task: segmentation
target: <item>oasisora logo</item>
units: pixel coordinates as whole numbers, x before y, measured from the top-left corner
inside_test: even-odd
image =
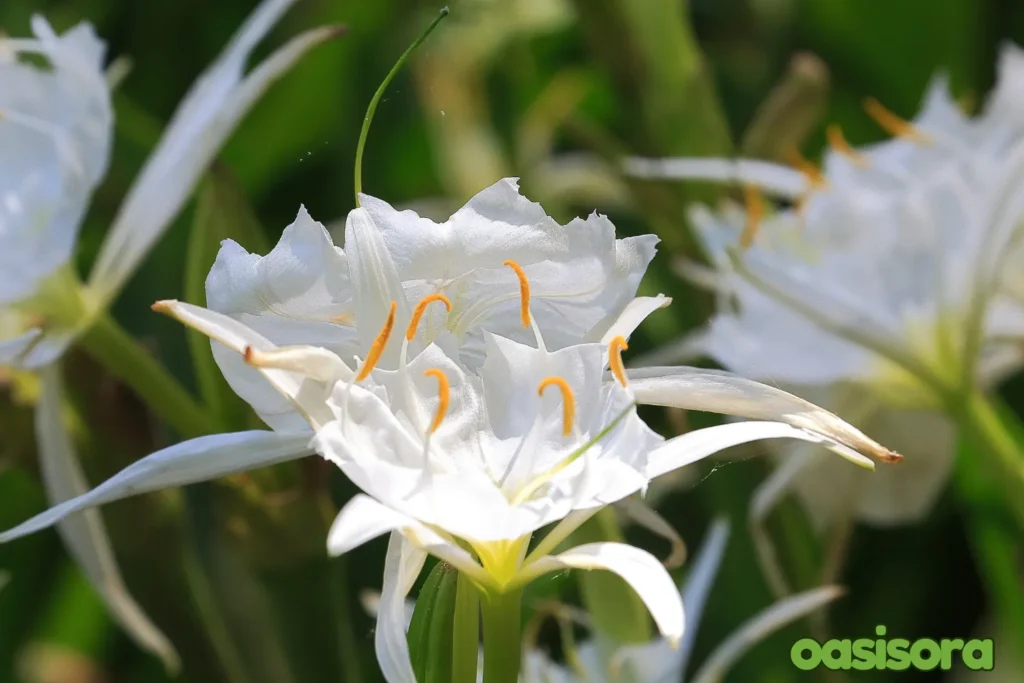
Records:
[[[878,639],[832,639],[822,643],[808,637],[798,641],[791,647],[791,660],[798,669],[808,671],[823,666],[832,670],[887,670],[900,671],[912,668],[924,671],[937,669],[948,670],[952,668],[955,660],[959,660],[967,669],[991,671],[994,665],[993,641],[989,639],[982,640],[944,639],[938,641],[931,639],[921,639],[912,642],[904,638],[885,639],[886,627],[880,625],[875,630]]]

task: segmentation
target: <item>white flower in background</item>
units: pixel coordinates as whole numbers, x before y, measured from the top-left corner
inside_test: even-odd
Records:
[[[676,647],[662,638],[644,644],[615,647],[596,636],[575,648],[571,642],[563,643],[563,651],[568,653],[565,664],[555,662],[545,653],[533,647],[526,648],[520,680],[524,683],[678,683],[685,680],[689,683],[720,683],[731,667],[750,649],[781,628],[811,613],[839,597],[843,590],[834,586],[818,588],[779,601],[744,623],[712,652],[692,678],[684,679],[704,608],[726,548],[729,525],[722,519],[713,525],[694,562],[683,585],[681,598],[686,609],[689,627],[682,642]]]
[[[850,517],[881,524],[911,523],[926,514],[945,485],[954,453],[953,427],[940,413],[948,397],[991,384],[1020,367],[1024,309],[1016,270],[1024,225],[1024,108],[1024,51],[1007,44],[1001,54],[998,83],[983,112],[972,119],[963,114],[950,97],[944,77],[934,78],[917,119],[903,122],[872,99],[865,108],[895,139],[853,149],[834,125],[828,129],[830,144],[821,172],[804,161],[798,170],[758,161],[709,159],[629,160],[630,172],[647,177],[706,179],[741,183],[748,201],[745,210],[729,202],[715,212],[695,206],[690,217],[715,269],[681,263],[683,273],[719,293],[719,310],[705,331],[677,347],[689,353],[698,348],[732,371],[782,385],[833,409],[907,453],[907,462],[868,480],[837,476],[824,458],[790,456],[754,500],[752,514],[757,525],[781,496],[795,484],[819,524]],[[755,188],[796,203],[794,207],[767,211]]]
[[[117,80],[103,71],[105,46],[85,22],[58,36],[42,16],[32,17],[33,38],[0,38],[0,365],[41,369],[44,393],[37,421],[41,468],[52,505],[88,491],[59,411],[62,395],[57,361],[68,345],[102,313],[178,213],[214,156],[252,104],[311,48],[338,34],[336,28],[317,28],[293,39],[245,75],[249,53],[295,0],[266,0],[254,11],[219,58],[199,77],[176,111],[161,140],[130,189],[103,244],[87,286],[78,281],[71,262],[78,233],[93,191],[105,174],[109,158],[113,121],[108,81]],[[178,657],[164,637],[145,618],[124,587],[99,516],[89,513],[64,520],[60,530],[67,546],[119,622],[143,646],[157,654],[173,669]],[[44,59],[46,66],[24,59],[25,55]]]

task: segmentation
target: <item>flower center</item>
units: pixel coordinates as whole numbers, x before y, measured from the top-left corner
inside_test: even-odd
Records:
[[[878,123],[881,128],[891,135],[922,144],[932,144],[932,138],[908,121],[898,116],[874,98],[867,98],[863,104],[865,112]]]
[[[557,386],[561,392],[563,404],[563,436],[569,436],[572,432],[575,413],[575,399],[571,388],[566,380],[561,377],[555,376],[549,376],[542,380],[538,387],[538,396],[542,396],[545,389],[550,386]]]

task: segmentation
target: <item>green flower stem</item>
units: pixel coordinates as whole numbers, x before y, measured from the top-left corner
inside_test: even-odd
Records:
[[[478,590],[466,576],[460,572],[458,578],[453,629],[452,683],[476,683],[479,645],[480,597]]]
[[[150,408],[185,438],[193,438],[219,431],[215,420],[210,413],[185,390],[175,377],[156,360],[107,313],[100,313],[79,340],[79,344],[112,374],[135,391]]]
[[[967,439],[976,446],[977,454],[976,466],[981,468],[992,481],[996,489],[1001,490],[1003,498],[1020,526],[1024,529],[1024,453],[1021,435],[1015,435],[993,401],[979,392],[975,392],[962,401],[955,413]]]
[[[480,601],[483,625],[484,664],[483,683],[517,683],[521,664],[521,613],[522,589],[515,589],[503,593],[487,592]]]

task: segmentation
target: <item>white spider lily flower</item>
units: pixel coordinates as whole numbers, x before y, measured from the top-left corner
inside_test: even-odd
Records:
[[[1020,251],[1024,212],[1024,130],[1019,118],[1024,71],[1024,51],[1007,44],[1000,56],[999,81],[980,116],[968,118],[951,99],[943,76],[933,79],[920,114],[912,122],[902,121],[872,100],[866,108],[895,139],[852,149],[835,126],[829,129],[830,146],[821,173],[806,163],[798,170],[770,164],[709,159],[631,160],[632,171],[646,176],[732,180],[746,187],[746,211],[730,202],[715,212],[698,206],[689,214],[715,268],[690,265],[685,269],[719,293],[719,310],[705,331],[677,347],[691,353],[698,347],[727,368],[747,376],[778,383],[847,416],[855,404],[853,422],[905,449],[913,462],[862,482],[832,479],[830,466],[819,458],[783,458],[785,465],[765,487],[752,511],[757,519],[795,482],[819,522],[849,514],[871,523],[896,524],[917,520],[931,508],[951,470],[954,447],[950,422],[938,415],[952,395],[987,386],[1022,366],[1019,340],[1024,332],[1024,299],[1013,264]],[[755,186],[798,203],[794,208],[768,212]],[[911,425],[927,425],[928,443],[906,444]]]
[[[639,592],[666,638],[676,640],[683,634],[682,609],[670,578],[655,557],[625,544],[589,544],[552,556],[551,550],[598,509],[644,488],[650,479],[737,444],[764,439],[794,439],[818,443],[868,468],[874,465],[859,450],[886,461],[900,458],[834,416],[777,389],[721,373],[674,367],[630,380],[619,357],[627,336],[654,306],[644,301],[629,306],[607,332],[612,340],[549,350],[529,311],[529,281],[523,276],[517,285],[522,297],[516,319],[534,329],[536,347],[485,332],[483,364],[474,372],[433,342],[409,359],[408,342],[415,338],[428,306],[442,301],[441,295],[428,295],[415,308],[401,344],[395,369],[378,367],[395,327],[398,304],[392,301],[384,323],[356,370],[322,346],[276,346],[232,317],[179,302],[163,302],[157,306],[244,357],[290,403],[316,433],[312,445],[364,490],[342,510],[327,541],[331,553],[342,553],[383,533],[394,532],[386,568],[377,636],[378,657],[389,681],[413,681],[405,639],[395,637],[395,624],[404,624],[403,604],[428,552],[447,560],[489,591],[506,592],[546,573],[569,568],[602,568],[617,572]],[[75,512],[154,488],[192,482],[308,454],[310,433],[278,431],[202,437],[144,458],[84,496],[62,503],[0,536],[1,543],[48,526]],[[632,404],[642,395],[647,402],[732,413],[761,419],[709,428],[664,441],[639,420]],[[528,553],[532,532],[553,522],[557,525]]]
[[[215,155],[254,102],[310,49],[339,34],[338,27],[322,27],[298,35],[246,74],[245,65],[251,52],[295,0],[265,0],[246,21],[217,60],[197,80],[179,106],[161,140],[130,189],[103,244],[86,287],[81,286],[68,265],[91,195],[107,169],[113,121],[108,83],[102,68],[104,48],[90,25],[84,23],[58,37],[42,17],[33,17],[34,39],[0,39],[0,149],[4,150],[0,176],[0,304],[26,313],[26,327],[10,338],[0,339],[0,360],[35,368],[55,360],[96,313],[106,308],[176,216]],[[37,54],[46,57],[52,68],[42,69],[16,57]]]
[[[259,96],[314,46],[337,34],[337,28],[320,28],[298,36],[244,76],[244,66],[251,51],[295,0],[265,0],[252,14],[217,61],[201,75],[176,112],[164,136],[133,185],[103,246],[89,285],[81,286],[70,265],[79,229],[92,194],[107,170],[113,122],[109,80],[103,71],[104,45],[86,22],[58,36],[40,15],[32,18],[33,39],[0,37],[0,365],[39,369],[45,377],[55,377],[54,365],[68,345],[109,303],[179,211],[198,180],[231,131]],[[177,667],[176,654],[163,636],[150,624],[124,588],[99,517],[88,512],[62,521],[59,528],[68,548],[111,611],[137,642],[162,657],[170,668]],[[62,421],[54,417],[60,391],[49,389],[44,396],[36,424],[45,487],[52,504],[88,492]],[[45,68],[22,57],[42,57],[47,63]]]
[[[409,342],[412,354],[435,340],[472,368],[482,360],[484,331],[530,343],[533,333],[519,324],[519,274],[504,263],[513,261],[529,279],[533,315],[553,350],[582,340],[599,341],[631,301],[659,240],[653,235],[616,239],[614,225],[598,214],[561,225],[546,215],[541,206],[521,196],[515,179],[503,179],[478,194],[441,225],[409,211],[397,211],[380,199],[360,194],[361,208],[351,211],[346,222],[344,249],[334,245],[328,232],[303,209],[267,256],[251,255],[231,240],[225,241],[206,282],[208,307],[239,320],[277,345],[304,344],[326,347],[351,364],[354,358],[365,354],[384,320],[390,301],[397,301],[396,326],[406,327],[417,303],[429,295],[445,295],[446,306],[426,309],[421,336]],[[294,428],[303,421],[280,396],[233,352],[215,344],[214,355],[227,381],[272,428]],[[396,368],[401,346],[397,337],[383,350],[379,367]]]

